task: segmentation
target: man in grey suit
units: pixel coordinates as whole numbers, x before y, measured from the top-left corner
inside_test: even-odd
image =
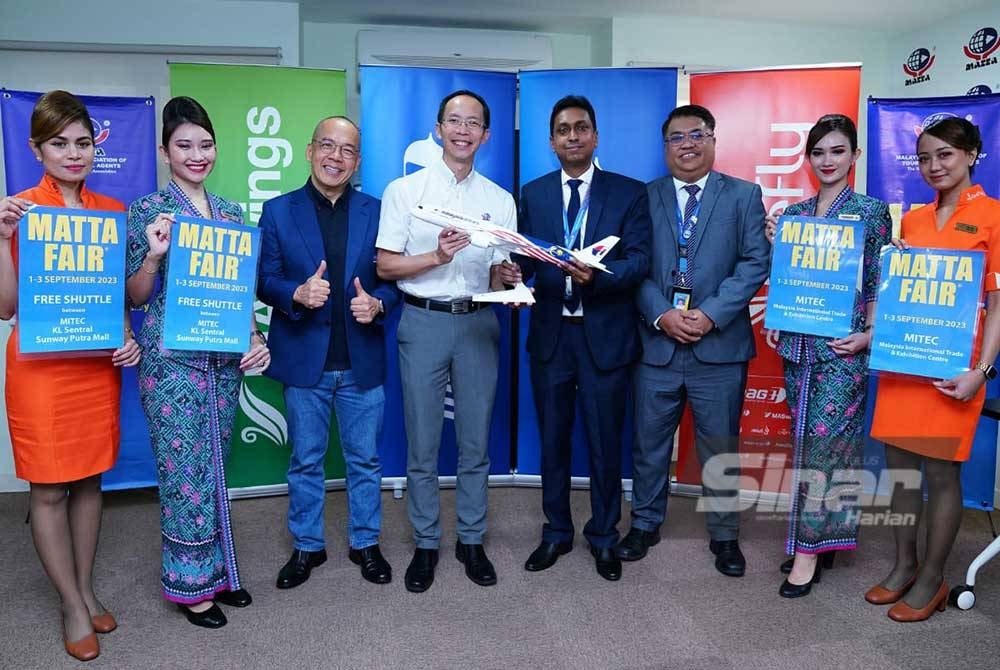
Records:
[[[768,275],[770,250],[764,232],[765,214],[760,186],[712,170],[715,156],[715,120],[710,111],[696,104],[673,109],[662,128],[666,161],[671,174],[648,184],[653,233],[650,274],[640,286],[637,299],[643,354],[635,374],[635,424],[632,519],[631,530],[615,549],[621,560],[639,560],[660,540],[659,527],[665,517],[674,434],[686,401],[691,403],[696,432],[696,451],[703,468],[702,509],[707,510],[707,526],[716,568],[725,575],[739,577],[745,573],[745,560],[738,544],[739,516],[736,506],[738,491],[714,487],[722,480],[733,481],[740,420],[749,361],[755,354],[748,304]]]

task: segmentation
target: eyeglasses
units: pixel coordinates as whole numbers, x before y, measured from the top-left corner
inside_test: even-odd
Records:
[[[450,128],[456,130],[460,127],[463,126],[472,131],[477,131],[483,129],[484,125],[483,122],[477,119],[463,119],[456,117],[449,117],[444,119],[443,123]]]
[[[317,147],[320,154],[324,156],[333,154],[336,150],[340,150],[341,155],[344,160],[352,160],[356,158],[358,154],[357,148],[352,145],[344,144],[340,144],[327,140],[312,140],[312,144]]]
[[[694,144],[698,145],[702,144],[709,139],[714,137],[713,132],[696,130],[688,133],[677,132],[670,135],[665,138],[664,142],[672,147],[676,147],[681,145],[688,141]]]
[[[582,121],[572,126],[566,124],[560,125],[555,128],[554,134],[560,137],[567,137],[571,132],[575,132],[578,135],[587,135],[593,131],[593,127],[588,123]]]

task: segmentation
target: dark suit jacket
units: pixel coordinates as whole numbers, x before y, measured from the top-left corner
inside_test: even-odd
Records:
[[[646,187],[640,182],[615,173],[595,169],[590,192],[590,201],[583,246],[588,246],[611,234],[622,238],[603,260],[611,274],[595,270],[593,283],[580,288],[583,308],[585,337],[596,364],[601,370],[611,370],[634,362],[640,353],[633,299],[636,289],[648,272],[651,228]],[[542,361],[548,361],[554,354],[562,321],[562,304],[565,286],[565,276],[558,266],[517,256],[527,280],[533,273],[536,303],[532,309],[527,344],[528,353]],[[519,230],[524,234],[561,245],[564,241],[561,172],[556,170],[525,185],[520,199]]]
[[[700,308],[717,326],[692,346],[697,360],[707,363],[728,363],[749,361],[756,354],[748,307],[749,303],[768,275],[770,249],[764,233],[765,214],[760,186],[719,172],[711,172],[705,187],[697,226],[688,247],[692,257],[693,286],[691,308]],[[652,365],[667,365],[672,358],[677,342],[652,326],[657,318],[672,307],[670,299],[674,282],[673,273],[678,268],[678,237],[677,202],[673,179],[669,175],[648,184],[653,232],[651,272],[640,287],[637,302],[643,323],[640,329],[643,346],[642,361]]]
[[[375,247],[380,211],[380,200],[356,191],[350,195],[345,270],[344,277],[323,276],[330,282],[342,281],[346,289],[344,305],[333,305],[330,299],[320,308],[308,309],[292,301],[294,290],[315,273],[321,261],[326,260],[323,241],[313,201],[304,187],[265,202],[259,224],[262,232],[261,255],[257,292],[259,299],[273,307],[268,342],[272,357],[267,375],[286,385],[305,387],[313,386],[319,381],[325,364],[330,334],[332,308],[345,310],[348,348],[355,380],[363,389],[382,385],[385,374],[385,350],[382,317],[367,325],[359,324],[350,312],[350,301],[356,294],[353,279],[358,276],[365,291],[382,301],[387,315],[400,299],[394,282],[384,282],[377,277],[375,265]]]

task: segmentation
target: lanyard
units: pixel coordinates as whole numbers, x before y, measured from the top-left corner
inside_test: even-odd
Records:
[[[587,196],[582,203],[580,208],[575,218],[572,229],[570,229],[567,211],[562,209],[562,215],[564,234],[565,249],[572,249],[579,236],[583,221],[589,208],[589,200],[590,194],[588,190]]]

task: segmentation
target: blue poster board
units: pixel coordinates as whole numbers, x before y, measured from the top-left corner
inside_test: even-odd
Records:
[[[38,206],[28,211],[19,222],[18,245],[18,314],[21,353],[46,353],[114,349],[122,347],[124,338],[125,296],[124,277],[126,213]]]
[[[163,344],[165,349],[243,353],[249,349],[251,328],[260,246],[260,231],[254,227],[177,215],[171,238],[167,272]]]
[[[881,255],[881,276],[870,358],[870,369],[941,379],[949,379],[970,369],[981,302],[985,257],[983,252],[920,248],[904,250],[886,246]]]
[[[865,237],[865,224],[859,221],[797,216],[781,216],[779,220],[773,248],[768,302],[765,314],[765,327],[769,329],[828,337],[844,337],[851,333],[852,318],[860,283]]]

